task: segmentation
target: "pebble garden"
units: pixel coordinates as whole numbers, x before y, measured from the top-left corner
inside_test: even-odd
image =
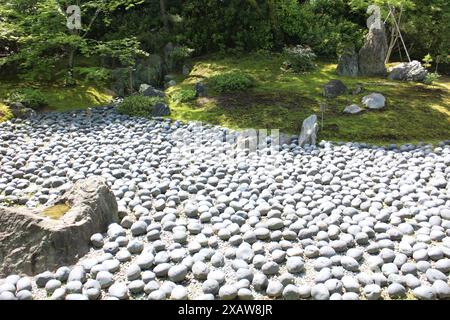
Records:
[[[0,300],[52,299],[56,300],[135,299],[155,300],[172,299],[312,299],[316,300],[399,299],[450,299],[450,144],[443,142],[436,146],[422,144],[385,147],[354,143],[322,143],[301,148],[295,140],[276,149],[270,146],[256,151],[234,151],[232,142],[221,139],[228,129],[166,120],[134,118],[117,114],[113,108],[95,108],[89,119],[84,112],[66,113],[44,113],[26,120],[14,120],[0,124],[0,201],[2,205],[42,206],[63,193],[76,181],[94,175],[100,175],[106,178],[118,202],[120,222],[111,224],[105,234],[92,234],[90,252],[75,265],[46,271],[33,277],[13,274],[0,280]],[[202,136],[199,147],[191,147],[200,129]]]

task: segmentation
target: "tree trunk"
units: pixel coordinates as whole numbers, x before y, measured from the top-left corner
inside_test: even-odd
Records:
[[[129,81],[130,93],[131,95],[134,91],[133,84],[133,69],[131,66],[129,69]]]
[[[69,52],[68,71],[67,75],[66,84],[67,86],[71,86],[75,85],[74,74],[75,55],[75,49],[72,47],[70,47]]]
[[[166,10],[166,0],[160,0],[160,7],[161,17],[164,27],[166,31],[169,31],[169,25]]]

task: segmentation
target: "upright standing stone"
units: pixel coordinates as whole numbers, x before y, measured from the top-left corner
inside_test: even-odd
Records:
[[[384,25],[382,25],[381,28],[372,27],[370,29],[363,46],[360,50],[358,59],[359,61],[359,75],[364,76],[385,76],[387,72],[385,64],[385,60],[388,48],[387,40]]]
[[[353,46],[344,50],[342,54],[339,59],[337,70],[336,70],[339,75],[344,76],[349,76],[354,77],[358,76],[358,72],[359,68],[358,63],[358,55],[355,50],[354,46]]]
[[[316,115],[312,115],[303,121],[301,133],[299,137],[299,144],[300,146],[304,146],[305,144],[314,145],[316,144],[317,135],[318,127],[317,121],[317,117]]]

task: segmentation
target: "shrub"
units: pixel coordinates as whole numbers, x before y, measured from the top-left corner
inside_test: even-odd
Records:
[[[11,119],[14,117],[10,109],[4,104],[0,101],[0,122],[6,121]]]
[[[45,96],[41,91],[35,89],[31,89],[25,88],[27,89],[18,89],[11,92],[8,96],[8,103],[22,103],[26,107],[36,110],[44,107],[48,105],[47,100]]]
[[[295,72],[301,73],[310,71],[316,68],[315,59],[316,61],[316,56],[311,48],[304,46],[298,45],[294,47],[285,47],[283,53],[286,60],[284,64]]]
[[[119,113],[128,115],[132,116],[145,117],[149,117],[155,104],[164,102],[164,99],[160,97],[150,97],[135,95],[124,98],[123,102],[119,104],[117,109]]]
[[[241,72],[230,72],[214,76],[210,79],[210,83],[213,88],[214,89],[219,92],[223,92],[243,90],[254,86],[254,80],[252,77]]]
[[[437,73],[428,73],[424,81],[425,84],[429,85],[434,84],[432,83],[440,78],[440,75]]]
[[[196,94],[195,90],[191,89],[180,89],[182,90],[175,91],[175,92],[171,94],[171,99],[176,103],[186,102],[194,100],[196,98]]]

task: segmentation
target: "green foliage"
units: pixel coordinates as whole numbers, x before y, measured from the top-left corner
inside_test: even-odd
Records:
[[[440,75],[438,73],[434,72],[435,73],[428,73],[424,81],[424,83],[428,85],[432,85],[434,82],[440,78]]]
[[[119,40],[115,40],[100,42],[93,46],[92,51],[102,57],[107,57],[117,59],[123,66],[131,67],[135,65],[137,57],[145,57],[149,55],[148,53],[140,49],[140,42],[134,37],[129,38],[124,38]]]
[[[17,50],[3,59],[10,64],[14,64],[19,67],[22,78],[28,81],[55,81],[55,74],[66,73],[65,82],[69,84],[75,84],[73,77],[73,70],[76,65],[76,56],[80,54],[85,56],[98,55],[115,59],[125,66],[133,66],[136,57],[147,54],[140,49],[140,42],[134,37],[122,37],[116,40],[105,40],[95,24],[101,25],[100,20],[104,23],[110,21],[115,10],[121,11],[123,7],[130,8],[144,2],[136,0],[117,0],[113,1],[99,0],[90,0],[78,1],[81,11],[82,19],[81,30],[67,28],[68,18],[66,14],[66,8],[74,3],[68,0],[18,0],[0,5],[0,13],[6,12],[5,25],[9,29],[14,27],[16,40]],[[105,74],[88,72],[90,77],[104,79]],[[5,37],[11,38],[10,31]],[[2,36],[0,36],[0,44],[2,41]]]
[[[132,116],[145,117],[149,117],[152,111],[154,106],[158,103],[164,102],[164,98],[154,97],[149,97],[137,95],[133,95],[125,98],[122,103],[120,103],[117,109],[119,113],[128,115]]]
[[[181,89],[174,92],[170,95],[171,100],[176,103],[181,103],[190,101],[195,100],[196,96],[196,94],[195,90],[191,89]]]
[[[450,2],[446,0],[225,0],[197,0],[193,1],[169,0],[156,1],[144,0],[80,0],[75,2],[70,0],[16,0],[0,2],[0,68],[3,74],[16,74],[26,81],[55,82],[66,72],[67,83],[74,83],[72,76],[77,73],[80,56],[101,56],[103,61],[94,67],[128,68],[129,88],[137,86],[132,80],[133,70],[139,57],[143,57],[150,53],[164,57],[164,67],[179,69],[187,58],[191,57],[191,47],[199,55],[218,51],[229,54],[263,50],[279,52],[286,46],[300,43],[311,47],[317,56],[335,59],[337,53],[351,44],[358,50],[362,45],[364,36],[367,32],[368,6],[374,4],[381,6],[382,21],[387,17],[389,5],[394,6],[398,13],[402,7],[401,31],[412,59],[419,60],[428,52],[433,58],[433,67],[449,68],[448,54],[450,46]],[[66,24],[67,20],[66,7],[75,4],[80,5],[82,16],[82,30],[69,30]],[[173,42],[175,49],[167,58],[162,50],[168,42]],[[83,70],[83,75],[95,81],[105,75]],[[165,3],[166,13],[163,20],[160,4]],[[401,59],[396,47],[392,59]],[[388,35],[393,26],[389,19],[387,23]],[[168,27],[163,24],[167,20]]]
[[[214,51],[236,51],[253,50],[258,48],[269,49],[274,47],[273,22],[271,18],[272,14],[272,1],[242,0],[198,0],[183,2],[182,14],[184,18],[182,28],[182,38],[190,47],[195,49],[197,53],[202,53]]]
[[[189,48],[186,46],[176,46],[171,52],[168,57],[169,59],[170,69],[182,70],[181,69],[183,64],[192,54],[194,50]]]
[[[75,67],[75,72],[82,77],[84,81],[88,83],[92,83],[98,85],[105,85],[110,81],[111,77],[111,71],[108,69],[100,67],[77,67],[76,69]]]
[[[283,52],[286,60],[285,64],[295,72],[302,73],[314,70],[316,67],[315,59],[316,61],[316,56],[311,48],[302,46],[298,45],[294,47],[286,47]]]
[[[7,100],[11,103],[22,103],[26,107],[31,108],[35,110],[38,110],[48,105],[48,102],[45,96],[40,90],[34,89],[25,88],[23,89],[18,89],[11,92],[8,96]]]
[[[220,74],[212,77],[209,81],[213,89],[219,92],[226,92],[237,91],[246,89],[250,88],[254,86],[255,80],[250,76],[244,73],[240,72],[227,72],[229,73]]]
[[[423,66],[428,69],[429,68],[431,67],[431,63],[433,62],[433,59],[431,55],[429,54],[428,54],[422,59],[423,62]]]
[[[4,104],[0,101],[0,122],[7,121],[13,118],[14,117],[10,109]]]
[[[277,2],[276,12],[277,18],[281,32],[285,35],[285,42],[290,43],[301,43],[306,44],[312,48],[318,55],[329,57],[335,57],[340,48],[348,46],[351,43],[357,47],[362,46],[365,27],[361,29],[362,21],[360,14],[348,15],[350,9],[345,1],[341,0],[329,1],[307,1],[301,4],[296,0],[284,0]]]
[[[53,80],[53,76],[58,67],[58,63],[62,58],[67,57],[70,51],[76,50],[80,50],[86,46],[86,40],[79,34],[70,32],[66,25],[67,19],[63,8],[68,3],[67,1],[45,0],[40,1],[24,0],[6,2],[0,9],[6,10],[8,14],[4,18],[5,25],[14,28],[15,45],[18,49],[4,59],[6,63],[15,64],[19,66],[21,75],[27,81],[31,80],[48,81]]]

